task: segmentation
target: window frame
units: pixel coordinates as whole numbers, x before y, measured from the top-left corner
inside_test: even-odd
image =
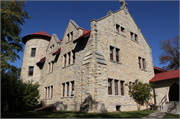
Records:
[[[118,88],[118,84],[119,80],[114,80],[114,83],[115,95],[119,95]],[[117,93],[116,94],[116,92],[117,92]]]
[[[112,95],[112,83],[113,79],[108,79],[108,95]],[[110,81],[110,85],[109,87],[109,83]]]
[[[34,72],[34,66],[29,66],[29,69],[28,76],[33,76]],[[32,72],[31,70],[32,67]]]
[[[113,59],[114,55],[114,47],[110,46],[110,60],[114,60],[114,57]]]
[[[31,57],[35,57],[36,53],[36,48],[31,48]]]
[[[123,97],[124,95],[124,81],[121,80],[120,82],[121,94]]]

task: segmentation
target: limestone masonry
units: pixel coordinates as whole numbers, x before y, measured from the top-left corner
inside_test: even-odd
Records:
[[[147,84],[154,76],[153,63],[152,58],[151,47],[149,46],[140,29],[135,22],[129,12],[125,3],[125,5],[115,12],[109,11],[107,15],[97,20],[94,19],[90,21],[91,29],[88,31],[80,27],[72,20],[69,21],[62,40],[61,40],[54,34],[51,36],[43,31],[28,35],[22,38],[25,45],[21,74],[22,80],[31,80],[38,81],[41,87],[39,87],[41,99],[45,101],[47,105],[57,102],[64,102],[60,109],[65,110],[72,110],[90,112],[124,111],[137,110],[137,105],[132,98],[129,97],[128,92],[128,88],[124,85],[127,83],[132,83],[137,79]],[[145,109],[145,105],[140,108]]]

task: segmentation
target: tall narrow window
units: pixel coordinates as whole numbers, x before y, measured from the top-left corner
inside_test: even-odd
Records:
[[[66,53],[64,56],[64,66],[66,66]]]
[[[65,83],[61,84],[63,85],[63,98],[65,95]]]
[[[53,96],[53,86],[51,86],[51,99]]]
[[[54,62],[51,62],[51,72],[53,72],[53,68]]]
[[[143,69],[145,69],[145,59],[143,58],[142,57]]]
[[[51,63],[49,61],[48,65],[49,63],[49,74],[51,71]]]
[[[37,48],[32,48],[31,51],[31,57],[35,57],[36,49]]]
[[[139,68],[141,68],[141,57],[138,58],[139,62]]]
[[[70,41],[70,35],[68,33],[67,36],[68,41]]]
[[[72,81],[71,84],[72,85],[71,92],[71,96],[74,96],[74,81]]]
[[[45,87],[45,99],[47,99],[47,87]]]
[[[119,27],[120,27],[117,23],[116,25],[116,32],[119,33]]]
[[[48,85],[48,99],[50,96],[50,87]]]
[[[130,32],[131,38],[132,41],[133,39],[133,34],[134,33]]]
[[[125,28],[121,27],[121,35],[124,35],[124,29]]]
[[[75,52],[73,50],[72,54],[73,52],[73,63],[75,63]]]
[[[115,80],[115,95],[118,95],[118,80]]]
[[[71,56],[69,51],[68,56],[68,63],[70,66],[71,60]]]
[[[124,81],[120,81],[121,87],[121,95],[124,95]]]
[[[113,60],[113,51],[114,47],[111,47],[110,45],[110,60]]]
[[[138,39],[138,37],[135,33],[135,41],[139,40]]]
[[[71,34],[71,40],[73,40],[73,32],[69,33]]]
[[[29,76],[33,76],[33,72],[34,66],[29,66]]]
[[[108,79],[108,94],[111,95],[112,95],[112,79]]]
[[[119,49],[116,48],[116,61],[119,62]]]
[[[67,96],[69,96],[69,82],[65,83],[67,84]]]

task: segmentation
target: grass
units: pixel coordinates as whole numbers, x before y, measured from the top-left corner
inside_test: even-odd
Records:
[[[179,118],[179,114],[167,114],[162,118]]]
[[[152,110],[144,110],[142,111],[137,111],[121,112],[117,112],[101,113],[84,113],[80,112],[66,111],[48,111],[36,112],[32,111],[22,112],[2,112],[1,115],[2,118],[141,118],[150,114],[156,111]]]

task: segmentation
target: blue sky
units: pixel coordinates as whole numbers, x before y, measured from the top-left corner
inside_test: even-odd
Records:
[[[90,30],[90,22],[93,18],[98,19],[106,15],[109,10],[116,11],[120,8],[121,5],[118,0],[116,1],[37,1],[28,1],[25,5],[26,10],[31,18],[25,20],[25,25],[21,26],[22,30],[20,37],[22,37],[26,35],[44,30],[46,32],[51,35],[54,33],[61,39],[62,39],[64,33],[68,23],[70,19],[74,20],[79,26],[87,30]],[[128,5],[129,12],[135,21],[137,25],[141,28],[141,31],[148,43],[152,49],[153,62],[154,66],[160,67],[164,66],[159,64],[158,55],[163,52],[158,48],[160,40],[168,39],[172,39],[175,34],[179,34],[179,27],[178,29],[179,23],[179,1],[126,1]],[[13,64],[18,67],[22,67],[23,56],[23,52],[20,52],[19,55],[22,58]]]

